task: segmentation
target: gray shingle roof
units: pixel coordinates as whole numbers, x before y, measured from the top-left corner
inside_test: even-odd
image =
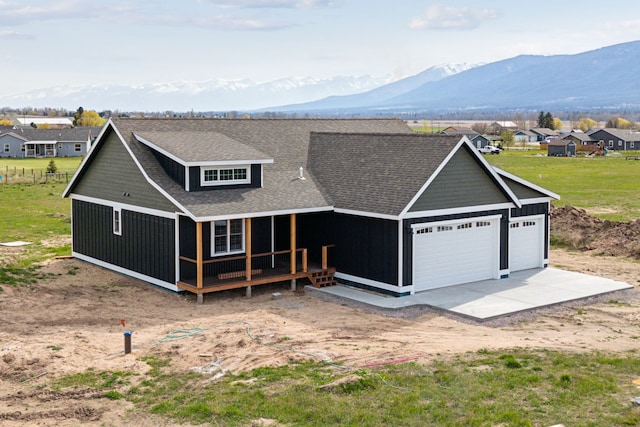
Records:
[[[85,127],[78,127],[76,128],[54,129],[42,129],[26,128],[13,130],[12,132],[30,141],[58,141],[81,142],[85,142],[89,140],[92,135],[92,131],[91,128]]]
[[[136,134],[175,157],[180,159],[183,163],[202,163],[214,161],[252,161],[256,163],[272,159],[267,155],[219,132],[207,132],[199,131],[167,132],[145,131],[140,134]]]
[[[459,142],[460,136],[417,134],[358,134],[312,133],[309,152],[308,167],[324,189],[330,196],[336,208],[398,216]]]
[[[296,119],[292,120],[274,119],[123,119],[119,118],[112,121],[130,149],[148,176],[192,216],[201,219],[216,217],[277,212],[306,209],[320,209],[333,205],[327,194],[321,190],[313,174],[307,174],[305,181],[297,179],[300,167],[306,165],[311,132],[370,133],[414,133],[402,120],[388,119]],[[164,172],[148,147],[138,141],[133,134],[152,136],[164,132],[175,133],[201,132],[224,135],[228,138],[242,142],[243,146],[255,150],[274,159],[274,163],[264,165],[263,188],[250,188],[187,192]],[[177,153],[180,158],[189,156],[189,146],[183,143]],[[210,160],[216,160],[214,152]]]

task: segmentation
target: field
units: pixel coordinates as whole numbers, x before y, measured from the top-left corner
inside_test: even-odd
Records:
[[[640,296],[635,290],[531,312],[480,324],[418,308],[386,312],[303,291],[293,292],[281,284],[255,289],[253,298],[244,298],[242,289],[207,296],[204,305],[196,305],[192,296],[176,295],[73,259],[52,259],[56,255],[69,255],[69,201],[60,197],[65,184],[0,184],[0,199],[9,221],[0,222],[1,241],[24,240],[32,245],[0,249],[0,424],[8,427],[28,425],[67,426],[113,426],[236,425],[240,426],[355,425],[547,426],[562,423],[567,426],[640,425],[640,408],[632,402],[640,393],[640,363],[636,353],[640,336]],[[618,197],[615,184],[621,192],[633,191],[640,163],[621,159],[549,159],[514,150],[486,160],[564,196],[562,202],[605,214],[637,219],[640,202],[637,197]],[[639,285],[640,265],[637,261],[555,248],[551,254],[551,265]],[[590,192],[579,188],[583,175],[603,173],[597,168],[606,168],[608,181],[594,180]],[[133,352],[123,354],[123,331],[133,331]],[[608,192],[601,198],[592,196],[595,191]],[[271,299],[272,292],[280,292],[283,298]]]
[[[555,206],[573,205],[586,209],[589,213],[600,218],[618,221],[632,221],[640,217],[640,161],[625,160],[625,156],[577,157],[573,158],[559,157],[546,157],[539,151],[507,150],[496,156],[486,155],[485,157],[491,164],[559,194],[562,200],[553,202]],[[636,155],[635,152],[628,155]]]

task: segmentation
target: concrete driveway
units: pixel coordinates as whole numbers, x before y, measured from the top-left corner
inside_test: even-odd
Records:
[[[477,320],[487,320],[528,310],[581,299],[627,289],[633,289],[633,286],[626,283],[604,278],[552,268],[528,270],[512,273],[509,278],[488,280],[430,290],[403,297],[391,297],[341,285],[323,288],[308,288],[383,308],[394,309],[418,305],[423,305],[444,310]]]

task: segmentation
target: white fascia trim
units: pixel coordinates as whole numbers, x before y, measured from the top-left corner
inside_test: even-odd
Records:
[[[324,206],[326,207],[321,207],[297,209],[291,209],[278,211],[256,212],[249,212],[234,214],[223,214],[214,216],[200,217],[194,217],[189,215],[195,222],[206,222],[220,220],[240,219],[247,218],[253,218],[274,216],[294,214],[314,213],[318,212],[333,211],[333,206]]]
[[[501,169],[496,167],[492,168],[500,175],[502,175],[525,186],[529,187],[546,195],[557,200],[561,200],[559,195],[539,186]]]
[[[551,197],[541,197],[539,198],[521,199],[521,201],[523,205],[530,204],[542,203],[546,203],[550,202]]]
[[[468,213],[491,210],[500,210],[505,209],[509,210],[515,206],[511,203],[502,203],[502,204],[471,206],[433,210],[416,212],[411,212],[404,216],[404,219],[412,219],[424,217],[461,214]]]
[[[213,161],[185,162],[188,166],[224,166],[241,165],[264,164],[269,164],[274,163],[274,159],[253,159],[249,160],[235,160]]]
[[[175,283],[170,283],[130,270],[84,255],[76,252],[72,252],[72,256],[79,259],[122,274],[171,290],[178,293],[180,290]]]
[[[434,180],[463,145],[466,145],[484,167],[487,172],[491,174],[494,179],[507,194],[512,201],[517,207],[522,207],[517,197],[500,177],[489,163],[484,158],[480,152],[473,145],[467,136],[463,136],[460,140],[434,172],[402,211],[399,216],[402,218],[406,218],[407,213],[409,210],[422,195],[433,181]]]
[[[146,208],[135,205],[128,204],[81,195],[73,194],[69,197],[73,200],[77,200],[100,205],[112,207],[116,209],[124,209],[130,211],[171,219],[176,219],[177,214],[174,212],[168,212],[154,209]]]
[[[273,163],[274,159],[269,158],[263,159],[241,160],[213,161],[202,161],[192,162],[186,161],[167,151],[158,146],[157,145],[134,133],[134,137],[140,142],[170,158],[180,164],[186,166],[209,166],[251,164],[262,164]]]
[[[463,222],[474,221],[493,221],[501,219],[503,217],[500,215],[491,215],[487,216],[467,218],[462,218],[451,220],[441,221],[437,221],[421,223],[412,224],[411,227],[414,234],[417,228],[424,228],[425,226],[436,225],[440,226],[443,225],[455,224]]]
[[[346,209],[335,208],[334,211],[336,213],[358,216],[382,219],[393,220],[397,221],[401,218],[398,216],[386,214],[376,213]]]
[[[394,292],[404,292],[411,291],[412,286],[402,287],[364,278],[343,273],[336,272],[334,275],[337,278],[359,283],[366,285]]]

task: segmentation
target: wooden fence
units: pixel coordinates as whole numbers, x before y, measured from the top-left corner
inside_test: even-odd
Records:
[[[51,173],[46,171],[46,169],[30,169],[5,166],[7,167],[0,169],[0,183],[5,185],[10,184],[30,183],[37,184],[44,184],[53,182],[58,183],[68,183],[74,172],[59,172]]]

